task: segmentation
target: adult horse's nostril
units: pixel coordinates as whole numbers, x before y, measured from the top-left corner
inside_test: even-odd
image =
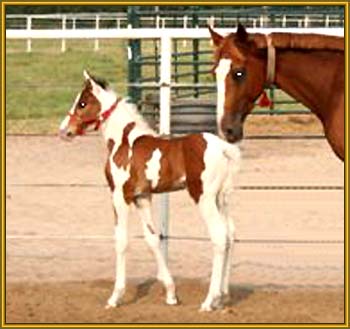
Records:
[[[241,128],[239,127],[227,127],[225,130],[225,136],[227,141],[231,143],[237,142],[243,138],[243,132]]]
[[[74,134],[70,131],[66,132],[66,134],[67,137],[72,137],[73,135]]]
[[[226,131],[227,135],[233,135],[234,131],[232,128],[227,128]]]

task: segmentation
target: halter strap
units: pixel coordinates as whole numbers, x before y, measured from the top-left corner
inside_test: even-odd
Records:
[[[118,104],[122,98],[119,97],[112,105],[109,109],[100,114],[100,116],[99,118],[96,122],[95,128],[93,129],[98,130],[100,126],[100,125],[106,121],[117,107]]]
[[[274,83],[275,78],[275,74],[276,54],[276,50],[272,43],[272,39],[271,35],[264,35],[266,36],[267,48],[267,70],[266,81],[266,85],[269,86]]]

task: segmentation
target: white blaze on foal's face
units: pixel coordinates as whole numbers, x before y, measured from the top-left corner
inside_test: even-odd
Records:
[[[81,96],[81,93],[79,93],[76,97],[74,102],[71,108],[68,113],[68,115],[64,118],[60,124],[59,128],[60,134],[65,133],[68,128],[71,115],[74,115],[75,107],[76,109],[79,100]]]
[[[218,65],[215,70],[217,85],[217,124],[219,135],[224,138],[224,135],[221,128],[221,121],[224,114],[225,95],[226,91],[226,83],[225,83],[227,75],[230,71],[231,66],[232,62],[231,59],[224,58],[220,60]]]
[[[160,171],[161,167],[160,160],[162,155],[160,150],[158,148],[153,151],[151,158],[146,164],[146,171],[145,169],[146,178],[151,181],[151,187],[154,188],[158,185],[158,183],[160,176]]]

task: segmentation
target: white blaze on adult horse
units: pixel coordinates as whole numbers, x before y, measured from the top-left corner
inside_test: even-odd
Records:
[[[226,92],[226,80],[227,76],[230,71],[232,62],[231,59],[224,58],[219,61],[219,62],[216,68],[215,67],[215,72],[217,84],[217,124],[219,135],[223,138],[225,137],[221,127],[221,122],[224,115],[225,96]]]
[[[112,194],[116,217],[115,225],[116,275],[114,290],[107,302],[107,307],[115,307],[120,303],[124,294],[126,281],[125,272],[125,253],[128,242],[127,237],[128,212],[131,206],[135,206],[143,225],[145,239],[155,256],[158,267],[157,278],[163,282],[166,290],[166,304],[177,304],[177,300],[174,282],[160,249],[160,236],[152,219],[151,206],[151,197],[153,193],[168,192],[186,188],[199,209],[200,213],[208,228],[214,251],[211,281],[208,294],[200,309],[207,312],[222,305],[222,296],[229,294],[229,279],[231,263],[231,252],[234,236],[234,226],[228,210],[228,200],[233,188],[233,177],[239,167],[240,151],[237,145],[228,143],[209,133],[190,134],[174,138],[166,138],[158,135],[137,111],[135,106],[124,99],[119,98],[104,82],[96,79],[84,72],[85,80],[84,87],[77,97],[72,108],[60,126],[60,135],[65,139],[71,139],[78,135],[83,135],[89,127],[101,128],[109,153],[105,168],[106,178]]]

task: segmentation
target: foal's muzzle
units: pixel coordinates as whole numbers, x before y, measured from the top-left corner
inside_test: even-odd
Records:
[[[67,141],[72,141],[72,140],[75,136],[75,134],[68,129],[60,129],[58,134],[61,139]]]

